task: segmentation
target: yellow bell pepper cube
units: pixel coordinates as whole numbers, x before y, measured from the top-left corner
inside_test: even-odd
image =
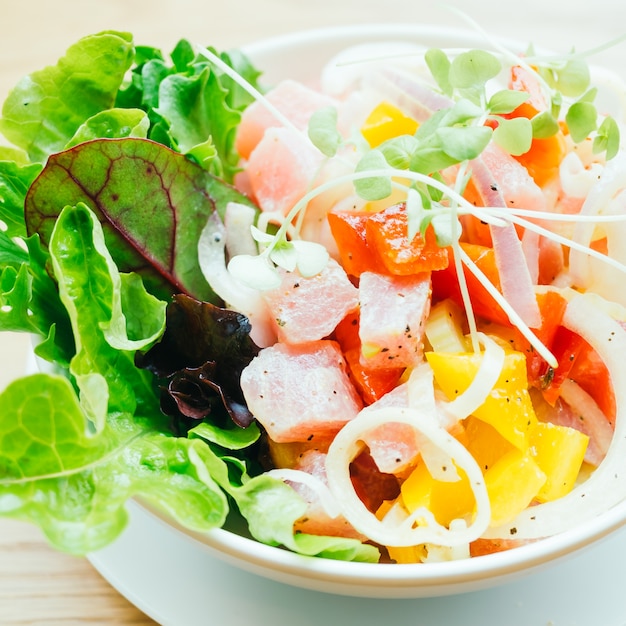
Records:
[[[545,474],[547,478],[545,483],[537,494],[537,499],[542,502],[553,500],[566,495],[574,486],[582,465],[589,440],[588,436],[575,429],[548,423],[538,422],[530,433],[530,448],[537,464]]]
[[[485,482],[491,506],[491,525],[496,526],[507,523],[529,506],[545,483],[546,477],[530,454],[514,449],[501,457],[485,474]]]
[[[495,464],[498,459],[511,450],[516,448],[502,436],[494,427],[487,423],[472,416],[470,416],[464,420],[462,433],[457,437],[472,455],[483,473]]]
[[[418,127],[417,121],[407,116],[396,106],[388,102],[382,102],[373,109],[360,130],[370,147],[374,148],[378,146],[389,139],[406,134],[413,135],[416,131]]]
[[[411,513],[423,506],[431,511],[438,523],[447,526],[455,519],[471,517],[475,509],[475,498],[467,477],[463,471],[458,468],[459,480],[451,481],[442,481],[434,479],[423,462],[420,462],[401,486],[401,497],[405,508]]]
[[[387,549],[389,556],[395,563],[405,564],[410,563],[421,563],[427,555],[425,545],[421,544],[416,546],[398,547],[388,546]]]
[[[518,352],[510,352],[505,355],[504,365],[496,383],[482,405],[474,411],[473,415],[491,425],[508,441],[520,450],[525,451],[528,447],[528,433],[537,420],[528,389],[525,356]],[[426,357],[433,370],[435,380],[448,398],[452,400],[468,388],[479,369],[482,355],[477,353],[451,354],[435,352],[427,352]]]

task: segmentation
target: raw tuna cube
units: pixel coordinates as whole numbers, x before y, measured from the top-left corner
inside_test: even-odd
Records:
[[[324,107],[335,105],[335,100],[293,80],[284,80],[265,94],[266,100],[277,109],[297,128],[301,130],[306,130],[310,117],[315,111]],[[254,101],[244,112],[237,131],[236,142],[236,150],[246,160],[262,138],[266,130],[271,127],[284,126],[273,113],[262,101]]]
[[[310,188],[321,167],[323,155],[307,140],[306,136],[290,128],[269,128],[251,154],[246,169],[247,181],[254,197],[262,210],[286,215]]]
[[[278,288],[263,292],[263,297],[268,306],[271,318],[275,320],[277,336],[282,343],[302,343],[322,339],[330,335],[340,321],[350,312],[358,308],[358,290],[350,281],[342,267],[334,259],[330,259],[322,272],[314,276],[304,278],[297,272],[284,272],[282,283]]]
[[[277,442],[309,441],[320,438],[324,440],[335,435],[343,425],[355,417],[363,404],[347,376],[345,363],[338,344],[327,339],[300,345],[277,344],[262,350],[243,371],[240,382],[245,399],[250,410],[272,439]]]
[[[359,288],[360,310],[360,325],[359,332],[362,348],[362,362],[369,367],[412,366],[421,359],[423,352],[423,338],[425,321],[430,311],[431,282],[429,273],[406,276],[392,276],[369,272],[363,272],[360,277]]]
[[[415,431],[409,424],[392,422],[378,427],[366,433],[363,439],[369,449],[370,454],[378,469],[383,473],[400,474],[410,467],[419,451],[419,442]],[[404,408],[408,407],[408,399],[407,384],[402,384],[369,406],[364,408],[363,412],[389,407],[395,407]]]
[[[334,517],[329,516],[322,504],[318,495],[313,489],[301,483],[292,482],[292,486],[307,503],[308,507],[305,515],[295,522],[294,531],[311,534],[357,538],[364,540],[364,536],[360,535],[342,515]],[[302,455],[294,468],[314,476],[327,486],[326,467],[326,453],[313,450],[309,450]]]

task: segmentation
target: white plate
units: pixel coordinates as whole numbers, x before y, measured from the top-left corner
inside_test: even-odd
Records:
[[[626,572],[626,530],[621,531],[577,555],[516,582],[473,593],[415,600],[355,598],[309,591],[275,582],[224,563],[210,554],[206,548],[170,527],[134,503],[130,507],[130,524],[114,544],[90,556],[91,563],[120,592],[149,616],[164,626],[205,626],[209,624],[231,626],[273,625],[328,626],[485,626],[624,626],[626,622],[626,603],[623,598]]]

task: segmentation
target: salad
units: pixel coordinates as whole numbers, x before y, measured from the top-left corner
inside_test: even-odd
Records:
[[[561,533],[605,511],[626,497],[626,373],[620,362],[626,348],[625,233],[626,163],[619,116],[602,97],[607,90],[620,101],[624,87],[603,75],[595,82],[582,54],[515,53],[487,40],[485,49],[445,50],[398,42],[347,49],[325,67],[316,85],[291,79],[265,86],[259,70],[240,51],[221,52],[181,40],[168,57],[157,48],[137,45],[129,33],[106,31],[80,39],[56,64],[34,72],[16,85],[2,107],[0,158],[0,330],[31,333],[39,370],[12,383],[0,394],[0,514],[37,523],[56,548],[80,555],[113,542],[127,523],[126,502],[134,497],[163,512],[181,526],[198,533],[240,522],[253,539],[306,555],[367,562],[419,563],[476,557]]]

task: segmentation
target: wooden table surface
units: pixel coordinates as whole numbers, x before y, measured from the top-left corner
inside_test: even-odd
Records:
[[[168,53],[180,37],[222,48],[235,47],[257,39],[292,31],[339,24],[412,21],[462,27],[460,18],[428,2],[417,0],[318,0],[305,4],[292,0],[239,0],[235,2],[208,0],[38,0],[19,4],[13,0],[0,0],[0,99],[4,99],[9,90],[23,74],[54,62],[80,36],[107,29],[125,30],[133,33],[138,43],[154,45]],[[113,589],[85,559],[59,553],[51,549],[37,529],[24,523],[0,518],[0,626],[35,624],[67,626],[79,624],[150,624],[154,623]],[[616,0],[596,0],[592,3],[571,3],[567,0],[527,0],[523,3],[510,0],[457,0],[449,3],[461,7],[490,32],[565,51],[574,44],[578,50],[594,47],[626,32],[626,5]],[[28,347],[27,337],[0,332],[0,389],[23,371]],[[600,54],[598,60],[625,74],[621,63],[626,57],[626,43],[614,50]]]

